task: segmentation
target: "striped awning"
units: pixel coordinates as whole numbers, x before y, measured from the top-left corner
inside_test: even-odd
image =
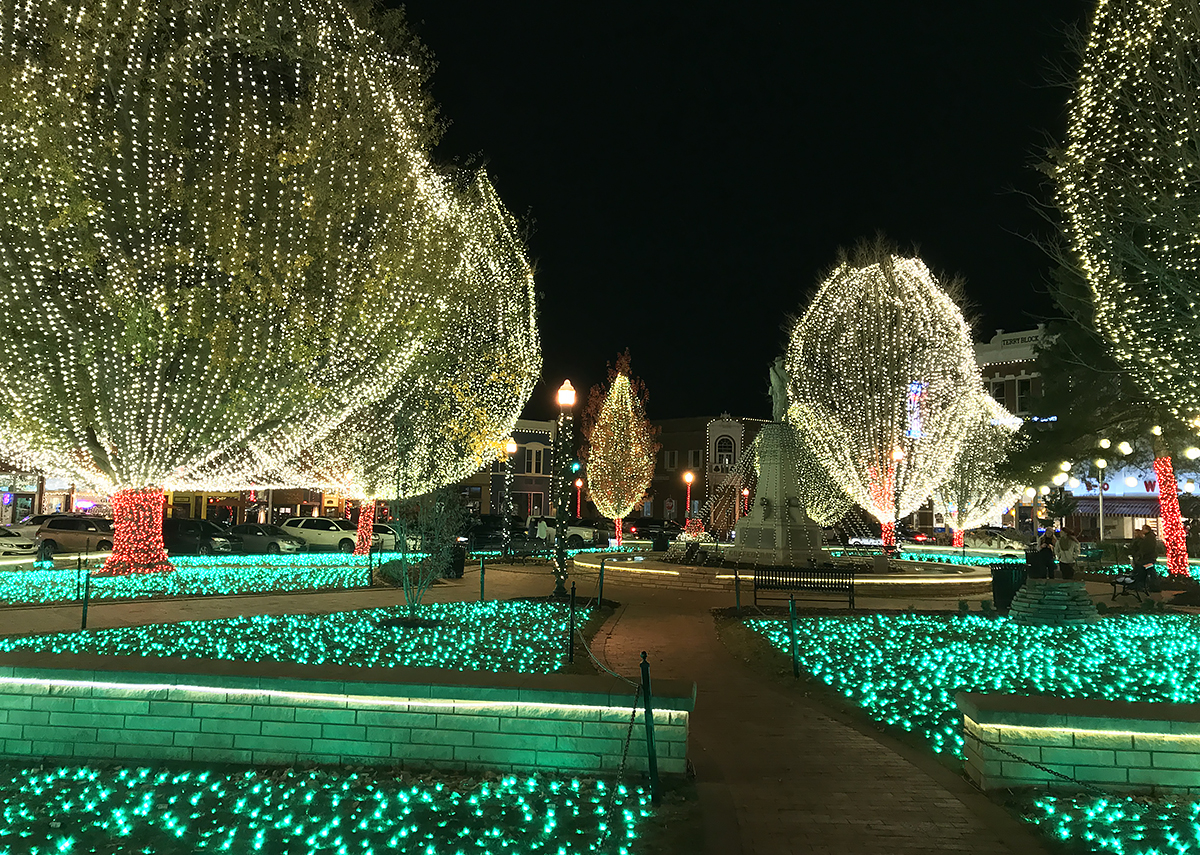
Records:
[[[1159,499],[1153,495],[1145,497],[1122,497],[1104,498],[1104,510],[1105,516],[1120,516],[1155,517],[1159,516]],[[1090,497],[1076,498],[1078,506],[1077,514],[1087,516],[1099,516],[1099,499]]]

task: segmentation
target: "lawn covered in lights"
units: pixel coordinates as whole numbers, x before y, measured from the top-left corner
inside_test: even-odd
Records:
[[[863,708],[874,720],[924,736],[935,752],[949,751],[961,757],[961,717],[954,704],[954,693],[966,691],[1183,703],[1200,703],[1200,617],[1185,615],[1127,615],[1076,627],[1021,626],[1002,618],[901,615],[872,615],[860,617],[803,617],[796,622],[801,668]],[[787,654],[789,647],[787,621],[753,618],[745,623]]]
[[[131,599],[166,596],[197,596],[362,587],[368,584],[367,557],[333,553],[308,553],[295,555],[189,556],[174,556],[169,559],[177,569],[173,572],[91,577],[89,596],[95,599]],[[73,565],[58,569],[9,569],[0,571],[0,601],[11,603],[47,603],[76,601],[82,597],[83,576]]]
[[[641,820],[650,814],[649,797],[642,789],[572,778],[509,776],[493,780],[398,777],[333,770],[227,771],[95,766],[26,767],[11,763],[0,765],[0,855],[41,855],[92,852],[150,852],[161,855],[203,852],[381,855],[388,853],[542,853],[629,852]]]
[[[434,667],[465,671],[551,673],[565,665],[569,607],[561,603],[513,601],[424,604],[414,614],[437,625],[421,627],[380,627],[380,620],[414,615],[406,605],[322,614],[261,615],[0,638],[0,651],[28,651],[229,660],[255,662],[266,660],[304,664],[331,664],[370,667]]]
[[[1105,797],[1087,796],[1065,797],[1038,796],[1024,812],[1026,819],[1037,825],[1043,833],[1060,841],[1070,841],[1085,847],[1090,851],[1120,855],[1172,855],[1200,851],[1200,801],[1192,797],[1152,798],[1144,796],[1113,796]]]

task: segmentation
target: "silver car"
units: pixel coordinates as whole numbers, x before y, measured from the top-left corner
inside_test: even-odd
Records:
[[[304,550],[306,543],[304,539],[277,526],[266,524],[248,523],[233,527],[230,532],[241,537],[245,553],[260,554],[293,554]]]
[[[5,526],[0,526],[0,556],[33,556],[36,551],[36,544],[32,538],[22,535]]]

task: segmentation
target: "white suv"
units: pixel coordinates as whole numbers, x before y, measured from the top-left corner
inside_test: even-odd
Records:
[[[345,553],[353,552],[357,544],[357,527],[347,520],[337,520],[321,517],[292,517],[283,522],[283,529],[302,538],[310,547],[335,549]],[[381,541],[380,535],[373,535],[374,546],[377,550]]]

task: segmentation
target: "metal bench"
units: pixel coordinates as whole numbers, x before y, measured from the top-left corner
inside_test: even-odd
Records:
[[[820,568],[799,568],[755,567],[753,573],[754,601],[757,606],[761,592],[775,592],[790,593],[799,591],[835,594],[846,594],[849,608],[855,609],[854,588],[855,571],[828,567]]]

